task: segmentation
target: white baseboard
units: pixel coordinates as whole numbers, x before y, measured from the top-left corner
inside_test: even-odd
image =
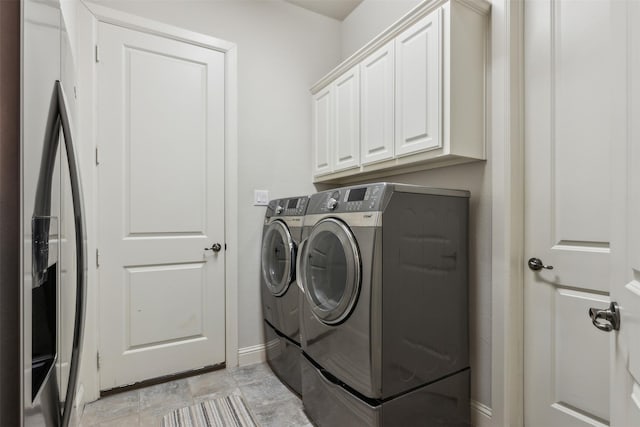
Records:
[[[261,344],[252,346],[238,349],[238,362],[239,366],[243,366],[266,361],[266,353],[264,344]]]
[[[492,427],[492,409],[489,407],[475,400],[471,400],[471,425],[475,427]]]

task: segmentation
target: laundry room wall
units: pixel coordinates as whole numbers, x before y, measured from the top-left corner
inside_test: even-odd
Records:
[[[470,297],[470,352],[472,372],[471,391],[471,399],[491,408],[491,292],[492,286],[491,261],[491,201],[492,194],[490,161],[467,164],[390,177],[386,180],[403,183],[467,190],[471,192],[470,205],[470,281],[469,285]],[[342,58],[346,59],[381,32],[422,2],[421,0],[402,0],[396,1],[364,0],[342,23]],[[491,150],[491,142],[488,140],[487,150]]]
[[[340,22],[282,1],[243,0],[189,1],[143,0],[136,1],[102,0],[95,3],[125,12],[237,43],[238,61],[238,246],[239,260],[238,283],[238,344],[240,349],[246,349],[263,343],[261,308],[259,288],[259,274],[261,237],[265,208],[253,206],[253,189],[268,189],[270,198],[309,194],[315,191],[311,181],[311,144],[311,109],[309,87],[340,61]]]
[[[368,42],[424,0],[365,0],[360,4],[341,22],[341,52],[343,60],[347,58],[361,48]]]

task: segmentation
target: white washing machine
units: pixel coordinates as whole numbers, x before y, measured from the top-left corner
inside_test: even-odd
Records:
[[[305,411],[318,426],[382,426],[469,425],[468,277],[468,192],[386,183],[377,183],[325,191],[311,196],[305,219],[304,238],[299,257],[299,279],[304,289],[301,299],[302,394]]]
[[[296,276],[296,257],[302,231],[302,224],[308,202],[307,196],[273,200],[268,205],[264,222],[261,255],[261,291],[267,359],[274,373],[297,394],[301,393],[299,302],[299,289],[295,282]]]

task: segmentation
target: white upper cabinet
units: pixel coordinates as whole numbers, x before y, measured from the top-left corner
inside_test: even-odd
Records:
[[[394,41],[391,41],[369,56],[360,64],[361,80],[361,102],[360,106],[361,120],[361,161],[363,165],[390,159],[394,156],[394,63]]]
[[[315,155],[314,182],[341,183],[369,178],[377,178],[403,173],[485,159],[486,106],[486,76],[487,40],[490,4],[484,0],[452,0],[441,2],[425,0],[412,11],[383,32],[329,73],[311,88],[314,101],[314,149]],[[331,106],[325,106],[325,97],[331,98]]]
[[[438,9],[427,16],[398,36],[395,41],[396,51],[396,94],[395,103],[396,107],[395,120],[395,152],[398,156],[441,147],[442,141],[440,133],[441,123],[441,96],[442,88],[440,80],[441,69],[440,40],[440,10]]]
[[[317,176],[360,166],[360,91],[359,68],[356,66],[344,73],[330,85],[313,95],[313,114],[314,176]]]
[[[334,101],[334,115],[333,120],[335,124],[334,143],[334,157],[333,170],[337,171],[359,166],[360,156],[360,90],[359,67],[355,66],[336,80],[332,89]]]
[[[314,175],[319,175],[331,172],[331,168],[330,161],[332,157],[331,151],[332,131],[332,122],[331,118],[333,109],[331,99],[330,86],[313,95],[313,138],[314,160]]]

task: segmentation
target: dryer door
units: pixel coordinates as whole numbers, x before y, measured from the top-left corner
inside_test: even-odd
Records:
[[[281,221],[277,220],[269,225],[264,233],[262,245],[262,272],[265,283],[272,294],[276,296],[281,296],[287,291],[290,284],[293,281],[295,272],[295,254],[296,248],[289,230],[286,224]]]
[[[305,292],[313,313],[321,322],[331,325],[339,323],[346,319],[351,312],[357,300],[360,288],[361,278],[361,264],[359,251],[357,243],[348,226],[341,221],[333,218],[328,218],[320,221],[313,228],[306,242],[304,253],[301,260],[299,273]]]

